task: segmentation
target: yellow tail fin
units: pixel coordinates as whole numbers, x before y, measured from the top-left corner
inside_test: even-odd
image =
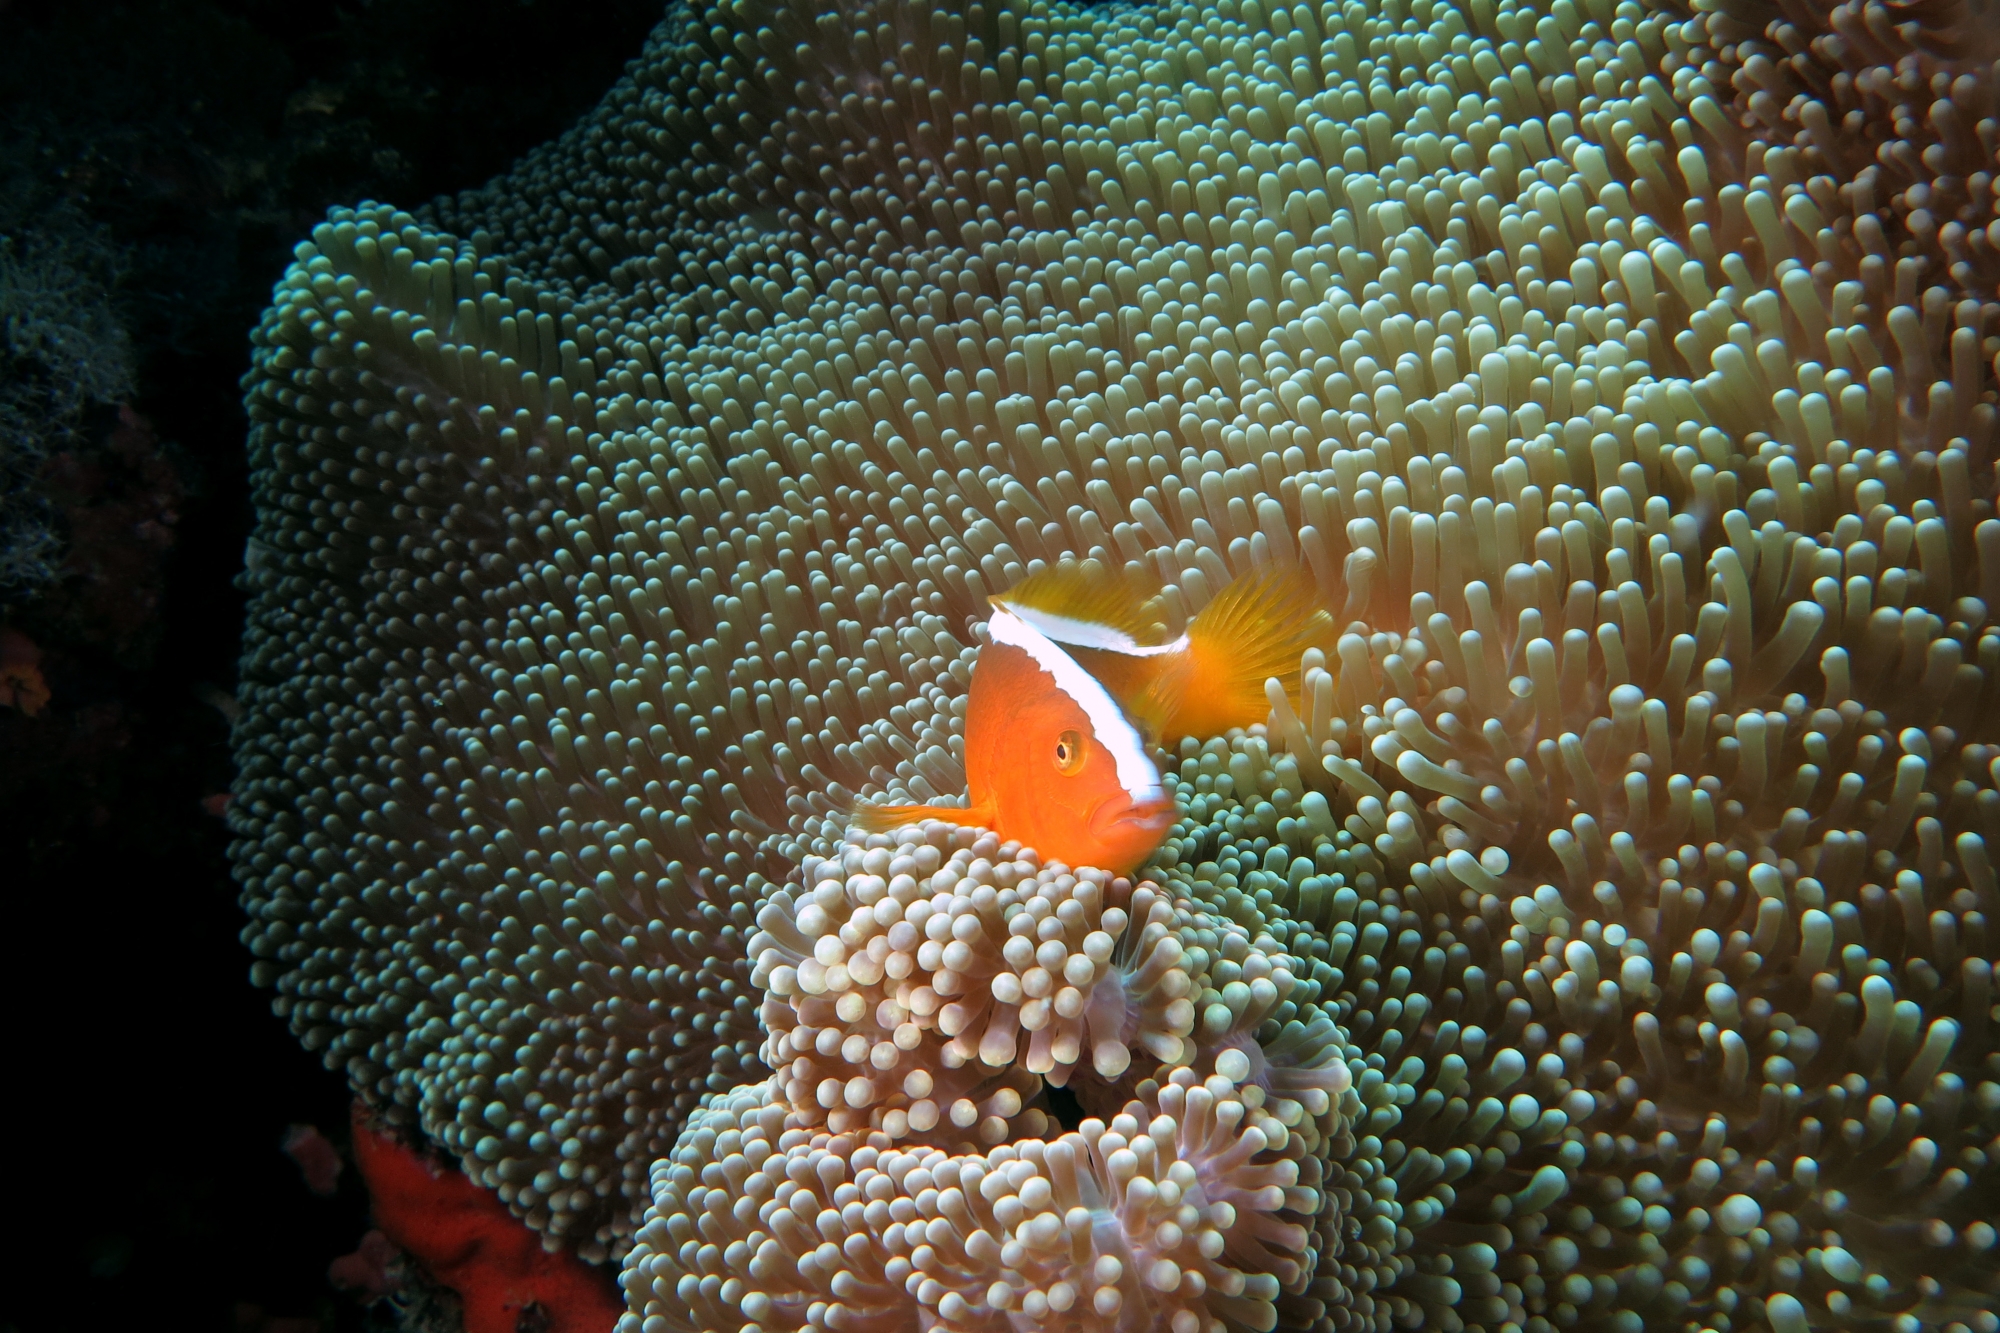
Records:
[[[992,812],[982,807],[965,808],[909,805],[874,805],[855,807],[851,822],[865,832],[885,832],[928,819],[966,827],[990,827]]]
[[[1297,691],[1301,657],[1308,648],[1324,642],[1333,626],[1332,616],[1320,606],[1312,583],[1300,572],[1279,570],[1235,580],[1222,590],[1188,625],[1188,647],[1156,683],[1151,697],[1134,705],[1135,714],[1158,719],[1158,733],[1165,744],[1186,736],[1210,737],[1263,720],[1269,711],[1264,682],[1276,676],[1289,694]]]

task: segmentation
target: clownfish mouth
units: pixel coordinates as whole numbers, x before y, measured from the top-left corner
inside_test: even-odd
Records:
[[[1090,814],[1088,824],[1091,833],[1099,838],[1119,840],[1153,838],[1156,845],[1179,816],[1176,802],[1164,795],[1136,802],[1122,792],[1102,801]]]

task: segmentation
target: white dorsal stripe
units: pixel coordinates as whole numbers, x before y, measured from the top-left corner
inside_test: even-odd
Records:
[[[1045,672],[1051,676],[1059,689],[1083,710],[1098,741],[1112,754],[1121,786],[1135,802],[1159,799],[1164,795],[1157,768],[1146,751],[1141,737],[1103,686],[1079,666],[1054,640],[1009,608],[998,606],[987,624],[993,640],[1022,650]]]
[[[1185,634],[1171,643],[1154,646],[1141,645],[1128,634],[1105,625],[1058,615],[1038,608],[1001,600],[999,604],[1057,644],[1112,651],[1125,655],[1142,657],[1169,654],[1183,650],[1189,642]]]

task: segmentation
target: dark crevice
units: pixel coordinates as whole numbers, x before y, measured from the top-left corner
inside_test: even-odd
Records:
[[[1046,1085],[1044,1089],[1049,1111],[1053,1114],[1065,1132],[1077,1130],[1088,1114],[1071,1088]]]

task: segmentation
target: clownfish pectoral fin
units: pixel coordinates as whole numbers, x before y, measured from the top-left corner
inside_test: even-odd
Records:
[[[1110,569],[1093,560],[1065,560],[1025,579],[1011,589],[988,600],[1007,609],[1059,644],[1069,647],[1127,653],[1157,649],[1166,639],[1161,615],[1159,582],[1139,565]]]
[[[995,815],[991,801],[964,808],[916,805],[884,805],[856,806],[853,812],[853,825],[866,832],[884,832],[926,820],[934,820],[963,827],[990,828]]]
[[[1269,710],[1264,681],[1275,676],[1290,694],[1296,691],[1304,651],[1326,640],[1334,624],[1331,616],[1319,603],[1309,579],[1294,570],[1235,579],[1188,624],[1186,649],[1160,675],[1147,696],[1133,702],[1132,713],[1157,720],[1156,733],[1168,744],[1184,736],[1213,736],[1263,720]]]

